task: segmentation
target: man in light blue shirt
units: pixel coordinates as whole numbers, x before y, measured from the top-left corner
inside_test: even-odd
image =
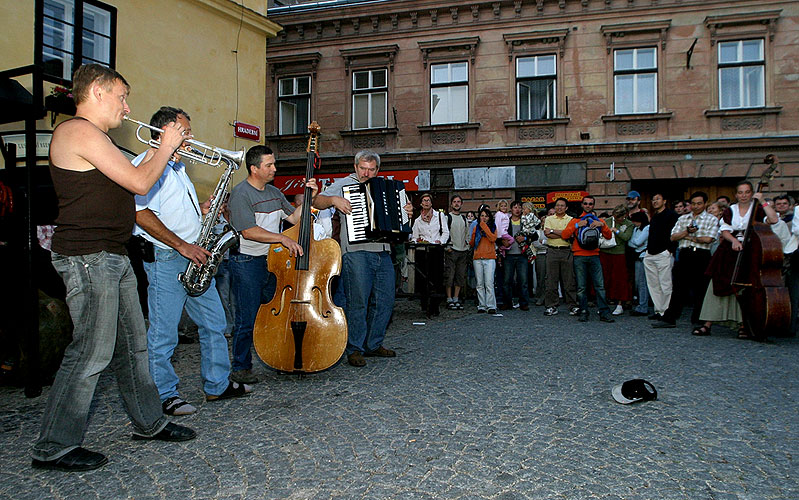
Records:
[[[140,235],[154,245],[154,261],[143,263],[149,281],[148,292],[149,321],[148,338],[149,363],[151,375],[158,389],[164,413],[168,415],[187,415],[195,412],[196,408],[181,397],[178,391],[179,379],[170,360],[178,343],[178,325],[184,308],[198,327],[201,349],[201,372],[206,400],[213,401],[246,395],[250,390],[249,386],[230,381],[230,363],[224,331],[226,326],[224,309],[214,283],[199,297],[190,297],[176,276],[186,270],[190,261],[201,266],[211,254],[208,250],[194,243],[200,235],[203,214],[209,210],[210,200],[200,205],[194,187],[179,156],[179,149],[165,169],[163,174],[146,196],[136,196],[136,227],[133,234]],[[180,123],[186,130],[186,135],[191,135],[190,118],[182,109],[163,107],[153,115],[150,124],[158,129],[172,121]],[[153,148],[135,158],[134,165],[155,154]]]

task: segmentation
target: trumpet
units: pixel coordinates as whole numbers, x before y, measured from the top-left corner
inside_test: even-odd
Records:
[[[234,162],[238,167],[244,159],[245,155],[245,150],[233,151],[209,145],[193,139],[184,139],[184,145],[180,149],[180,155],[192,161],[206,164],[210,166],[218,166],[225,158],[226,162]],[[148,140],[141,137],[140,132],[143,128],[162,134],[164,130],[150,125],[146,123],[124,116],[125,120],[130,121],[138,125],[136,132],[136,136],[139,141],[152,147],[157,149],[161,145],[160,141],[153,139]]]

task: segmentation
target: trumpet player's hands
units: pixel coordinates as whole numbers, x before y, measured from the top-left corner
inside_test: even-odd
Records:
[[[295,241],[285,235],[281,235],[280,243],[289,250],[291,257],[303,256],[303,252],[302,247]]]
[[[160,136],[161,147],[171,153],[177,150],[182,144],[184,140],[191,137],[186,133],[186,129],[178,122],[171,122],[164,126],[164,133]]]
[[[189,243],[184,241],[182,245],[179,245],[176,249],[181,255],[195,263],[197,265],[204,265],[207,260],[212,254],[208,250],[201,246]]]

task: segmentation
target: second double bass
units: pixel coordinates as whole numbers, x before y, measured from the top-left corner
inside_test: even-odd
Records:
[[[254,325],[253,340],[257,354],[266,364],[280,371],[306,373],[324,370],[337,362],[345,350],[347,339],[347,325],[343,310],[334,305],[330,292],[330,280],[341,272],[341,253],[338,243],[332,239],[314,240],[312,236],[312,222],[311,213],[312,191],[306,186],[300,222],[282,233],[298,243],[304,252],[302,256],[292,257],[286,248],[276,244],[271,245],[267,259],[268,270],[277,276],[277,288],[274,296],[270,302],[261,306]],[[314,121],[309,127],[311,134],[308,142],[306,179],[312,178],[317,159],[319,127]]]

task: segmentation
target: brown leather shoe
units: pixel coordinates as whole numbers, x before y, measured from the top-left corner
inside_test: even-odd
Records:
[[[352,366],[358,367],[362,367],[366,366],[366,361],[361,353],[356,351],[352,353],[347,356],[348,363]]]
[[[364,353],[364,356],[371,357],[396,357],[396,352],[392,350],[380,346],[375,350]]]

